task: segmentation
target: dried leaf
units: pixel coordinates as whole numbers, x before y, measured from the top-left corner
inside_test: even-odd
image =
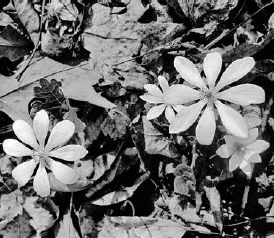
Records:
[[[63,119],[69,120],[73,122],[75,125],[75,133],[83,133],[85,128],[86,128],[86,124],[80,119],[79,119],[77,115],[77,110],[79,109],[70,107],[68,112],[65,113]]]
[[[121,138],[125,135],[127,129],[130,123],[130,118],[124,113],[120,111],[114,109],[114,110],[109,111],[108,116],[103,122],[101,125],[101,130],[105,136],[111,136],[109,137],[115,140]]]
[[[246,122],[247,122],[248,128],[254,128],[260,125],[261,125],[262,121],[262,115],[260,107],[256,105],[252,105],[248,106],[245,106],[243,109],[243,115]]]
[[[102,229],[99,233],[97,238],[134,238],[138,237],[147,238],[155,237],[160,238],[180,238],[184,235],[187,230],[184,226],[178,223],[169,220],[144,217],[106,217],[104,220],[104,224]]]
[[[220,231],[222,231],[223,227],[223,216],[221,206],[221,199],[219,191],[217,190],[215,186],[214,187],[210,187],[204,186],[205,192],[208,199],[210,203],[211,210],[213,214],[216,226],[217,226]]]
[[[154,128],[152,124],[147,120],[145,116],[142,118],[144,130],[145,144],[145,149],[147,153],[152,154],[158,154],[166,156],[170,158],[175,158],[180,156],[176,150],[173,143],[167,138],[162,135],[156,128]]]
[[[31,217],[30,222],[31,226],[37,231],[37,234],[52,227],[58,216],[59,210],[58,212],[58,208],[48,197],[45,201],[43,200],[39,201],[39,197],[27,197],[24,202],[23,207],[25,210],[29,215]]]
[[[12,163],[10,159],[11,156],[7,155],[6,155],[0,158],[0,174],[11,174],[13,167],[12,168]]]
[[[33,47],[33,46],[32,42],[27,39],[11,26],[9,24],[0,34],[0,58],[2,57],[6,57],[10,60],[13,61],[17,60],[22,57],[29,53]]]
[[[80,238],[75,228],[74,227],[71,216],[69,213],[68,213],[63,216],[63,220],[61,221],[59,230],[56,236],[56,238],[65,238],[63,237],[70,238]]]
[[[14,219],[17,215],[22,215],[23,209],[22,205],[23,201],[22,192],[18,190],[8,194],[4,194],[0,196],[0,230],[8,223]]]

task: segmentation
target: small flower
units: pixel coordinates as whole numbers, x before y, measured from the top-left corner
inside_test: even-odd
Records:
[[[150,120],[154,119],[158,117],[165,111],[165,116],[166,118],[169,122],[173,120],[175,116],[175,114],[174,110],[177,112],[181,110],[184,107],[181,105],[171,103],[167,103],[165,99],[168,95],[172,96],[173,92],[176,91],[181,90],[179,89],[186,86],[180,84],[176,84],[171,86],[169,86],[167,80],[162,76],[158,76],[158,80],[160,85],[160,88],[152,84],[148,84],[144,85],[144,87],[148,92],[147,94],[140,96],[140,98],[147,102],[155,104],[160,104],[160,105],[155,106],[150,109],[147,114],[147,119]],[[191,90],[188,91],[191,92]]]
[[[68,145],[61,147],[63,145],[70,139],[74,132],[75,128],[74,123],[68,120],[64,120],[56,124],[52,130],[45,146],[45,141],[48,133],[49,125],[49,118],[47,113],[45,110],[41,110],[35,115],[33,122],[33,130],[29,124],[22,120],[16,120],[13,124],[13,129],[16,136],[24,143],[33,148],[32,150],[17,140],[13,139],[6,139],[3,143],[3,148],[6,154],[17,157],[26,156],[31,156],[32,159],[22,163],[12,170],[12,177],[18,182],[19,186],[24,186],[30,179],[37,165],[39,164],[36,174],[33,181],[34,190],[41,196],[48,196],[50,193],[50,187],[49,180],[47,175],[46,168],[52,171],[56,178],[64,184],[70,184],[74,183],[78,180],[79,176],[73,169],[66,165],[51,158],[52,157],[67,161],[74,161],[84,157],[87,153],[87,151],[83,146],[77,145]]]
[[[269,143],[263,140],[256,140],[258,136],[258,128],[254,128],[249,131],[249,136],[245,139],[229,135],[224,136],[226,144],[220,146],[216,152],[219,156],[223,158],[227,158],[231,157],[229,161],[229,170],[231,171],[235,170],[238,166],[248,175],[250,175],[252,171],[252,163],[257,163],[261,162],[261,158],[259,154],[266,150],[269,146]]]
[[[229,65],[216,85],[217,79],[222,67],[222,59],[220,54],[216,52],[207,54],[203,62],[203,66],[206,79],[203,80],[196,66],[190,61],[183,57],[176,57],[174,61],[174,65],[176,69],[185,80],[200,90],[191,89],[194,91],[191,95],[185,90],[178,91],[172,95],[168,95],[165,99],[168,104],[181,104],[195,102],[195,103],[182,109],[171,123],[169,129],[170,133],[178,133],[186,130],[196,121],[204,107],[206,106],[198,122],[196,129],[196,136],[199,143],[205,145],[211,145],[215,134],[216,126],[215,110],[217,110],[223,124],[229,133],[245,139],[248,135],[248,130],[246,122],[239,112],[221,102],[221,100],[244,106],[256,103],[263,103],[265,100],[265,91],[260,87],[253,84],[247,84],[239,85],[220,91],[225,87],[237,81],[249,72],[254,66],[256,61],[251,57],[246,57],[235,61]]]

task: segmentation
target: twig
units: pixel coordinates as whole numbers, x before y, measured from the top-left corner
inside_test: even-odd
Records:
[[[259,13],[263,10],[274,4],[274,2],[271,2],[267,4],[263,7],[257,11],[249,17],[234,27],[225,34],[220,36],[215,40],[211,43],[204,47],[204,50],[207,50],[212,47],[212,46],[216,44],[225,37],[229,35],[237,29],[237,28],[241,26],[249,20]]]
[[[252,219],[245,221],[231,224],[223,225],[226,227],[230,227],[237,226],[245,224],[248,224],[255,221],[269,218],[274,218],[274,216],[264,216],[260,217],[257,218],[253,219]]]
[[[19,83],[19,87],[22,81],[20,82],[20,80],[23,75],[29,66],[36,52],[37,51],[41,41],[42,32],[44,17],[45,8],[45,4],[46,0],[43,0],[42,2],[42,6],[41,17],[39,29],[39,36],[32,53],[26,64],[24,66],[20,71],[16,77],[16,78]]]

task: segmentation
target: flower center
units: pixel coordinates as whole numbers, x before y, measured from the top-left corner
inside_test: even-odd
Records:
[[[217,99],[216,95],[216,91],[214,89],[210,89],[206,91],[202,91],[202,98],[200,99],[208,99],[206,100],[210,103],[214,103]]]
[[[41,166],[46,167],[48,163],[48,158],[49,158],[47,154],[44,150],[40,149],[37,151],[33,151],[32,158],[33,156],[33,158],[36,162],[41,164]]]

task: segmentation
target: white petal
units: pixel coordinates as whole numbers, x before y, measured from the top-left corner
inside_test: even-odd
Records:
[[[49,127],[49,118],[47,112],[44,110],[39,110],[41,111],[37,112],[34,118],[33,123],[33,129],[35,133],[36,137],[38,140],[41,148],[44,148],[45,143],[45,139],[46,139]]]
[[[39,196],[44,197],[49,196],[50,194],[50,186],[48,176],[46,170],[43,166],[39,165],[39,167],[37,171],[35,177],[34,175],[33,185],[34,189]]]
[[[265,93],[263,89],[263,88],[253,84],[243,84],[241,85],[235,86],[228,89],[224,91],[218,93],[217,96],[220,99],[222,99],[236,104],[245,106],[246,105],[263,103],[265,100]]]
[[[230,107],[225,105],[219,101],[216,101],[215,104],[217,108],[222,122],[228,132],[234,135],[239,137],[246,138],[248,137],[248,128],[246,123],[243,117],[236,111]]]
[[[176,56],[174,60],[174,66],[175,68],[179,73],[181,77],[191,84],[203,89],[207,89],[207,88],[201,77],[199,72],[195,65],[189,60],[187,58],[179,56]]]
[[[252,153],[251,157],[250,155],[249,158],[246,160],[249,162],[255,163],[259,163],[263,160],[261,160],[261,156],[257,153]]]
[[[198,142],[203,145],[210,145],[212,142],[215,134],[216,126],[214,111],[212,106],[207,106],[202,115],[196,127],[196,137]]]
[[[243,153],[240,153],[236,151],[231,157],[229,161],[229,171],[232,171],[236,169],[244,159],[243,157]]]
[[[24,162],[15,167],[12,171],[12,175],[13,177],[17,182],[20,187],[25,185],[30,179],[33,173],[36,166],[36,163],[34,159],[31,159],[31,160]]]
[[[58,146],[62,146],[65,143],[71,138],[74,133],[75,129],[75,127],[74,123],[68,120],[64,120],[62,121],[57,123],[54,127],[51,132],[46,146],[45,149],[48,152]]]
[[[247,176],[251,176],[253,169],[254,166],[252,166],[254,165],[244,160],[239,166],[242,170]]]
[[[179,112],[184,108],[186,107],[182,105],[175,105],[171,107],[178,113]]]
[[[214,86],[220,72],[222,67],[222,58],[220,53],[216,52],[212,53],[207,54],[204,60],[203,64],[204,70],[209,86]]]
[[[164,93],[169,87],[169,85],[165,77],[160,75],[159,77],[158,75],[158,80],[161,88]]]
[[[50,152],[49,155],[49,156],[54,157],[67,161],[75,161],[85,157],[88,152],[83,146],[79,145],[66,145],[66,146],[59,148]]]
[[[75,183],[78,179],[79,178],[79,174],[75,172],[72,168],[68,167],[68,166],[56,161],[51,159],[50,162],[50,167],[55,177],[61,182],[65,184],[71,184]]]
[[[39,148],[39,146],[38,144],[33,130],[29,124],[22,120],[16,120],[13,124],[13,128],[14,132],[19,139],[23,142],[31,146],[32,148],[37,149]]]
[[[17,157],[22,156],[30,156],[32,154],[32,150],[31,150],[24,145],[20,142],[14,139],[5,139],[3,143],[3,149],[6,154]]]
[[[174,120],[171,123],[169,127],[169,132],[172,133],[178,133],[187,130],[197,119],[201,111],[205,105],[206,104],[206,100],[202,100],[197,103],[194,104],[184,108],[176,115]]]
[[[147,102],[152,103],[156,103],[154,104],[159,103],[163,103],[162,94],[161,97],[159,97],[153,96],[149,94],[145,94],[145,95],[140,96],[141,99]]]
[[[255,142],[258,136],[258,128],[255,128],[251,129],[248,133],[248,138],[246,138],[234,137],[234,141],[239,145],[243,147],[252,143]]]
[[[263,140],[257,140],[251,144],[247,145],[246,148],[259,154],[260,153],[261,153],[267,149],[269,148],[269,143]]]
[[[161,91],[156,85],[152,84],[147,84],[143,86],[145,87],[144,88],[148,91],[148,93],[152,95],[152,96],[161,97],[162,93]]]
[[[170,86],[168,90],[167,89],[163,96],[163,100],[167,103],[171,105],[178,105],[183,104],[194,101],[200,99],[201,95],[202,94],[198,91],[187,86],[180,84],[177,84]]]
[[[235,150],[231,149],[233,148],[229,146],[226,144],[225,144],[221,146],[217,149],[216,153],[222,158],[229,158]]]
[[[147,114],[147,119],[150,120],[154,119],[160,116],[163,112],[166,107],[166,105],[162,104],[161,105],[155,106],[150,109]]]
[[[239,59],[231,63],[222,75],[220,80],[215,88],[218,91],[224,87],[232,83],[237,81],[247,74],[250,70],[254,67],[255,63],[254,59],[251,57],[244,57],[246,58]]]
[[[165,116],[169,123],[171,123],[171,121],[175,118],[175,114],[174,110],[170,107],[166,107],[165,112]]]

